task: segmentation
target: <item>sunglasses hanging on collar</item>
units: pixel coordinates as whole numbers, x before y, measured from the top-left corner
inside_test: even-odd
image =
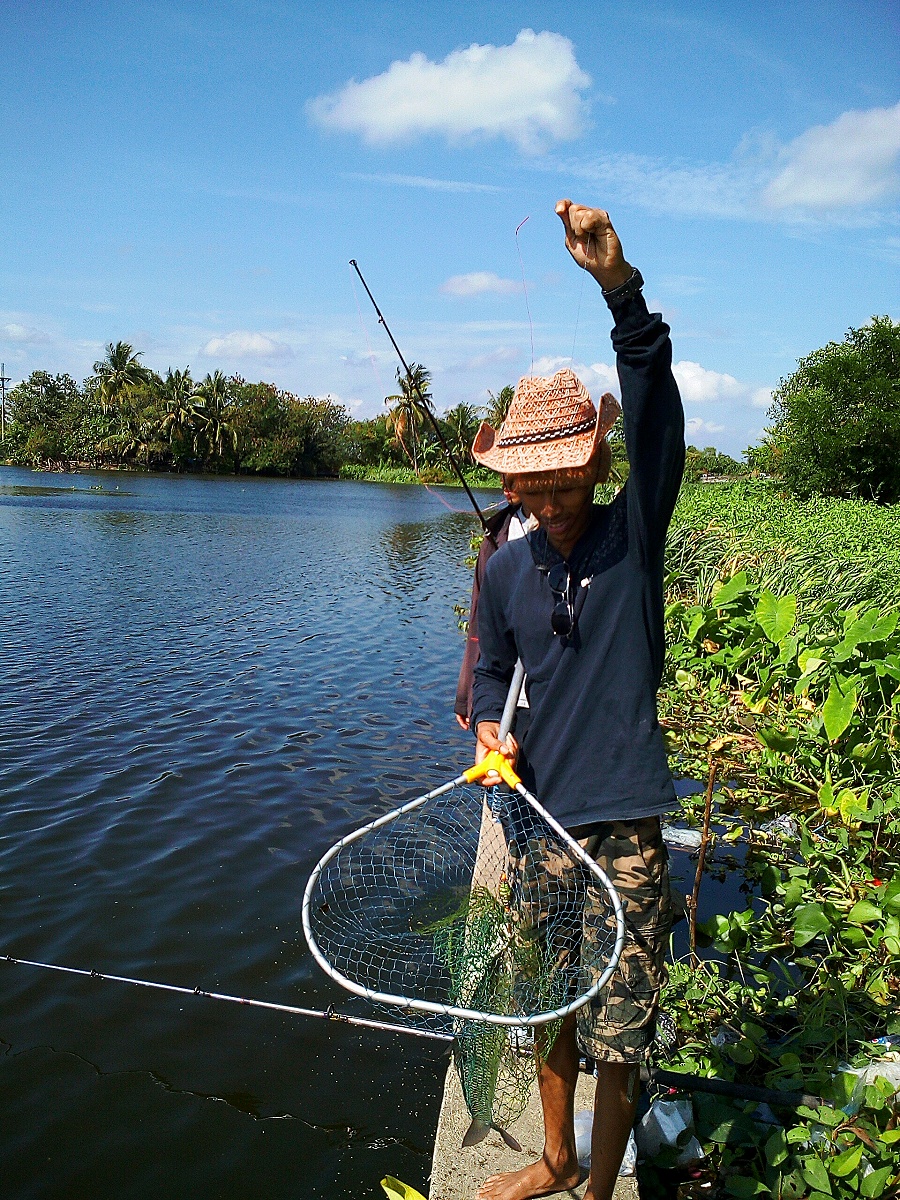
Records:
[[[593,577],[584,578],[576,586],[570,567],[564,562],[559,562],[550,568],[546,573],[549,587],[555,599],[555,603],[551,613],[551,626],[555,635],[568,638],[576,627],[578,615],[586,597],[587,590]],[[579,598],[581,602],[576,607],[576,602]]]

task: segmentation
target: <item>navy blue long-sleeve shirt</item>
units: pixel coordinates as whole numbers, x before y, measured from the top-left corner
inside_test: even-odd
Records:
[[[479,602],[480,656],[473,681],[473,723],[499,720],[517,656],[524,662],[531,719],[517,766],[524,781],[557,819],[569,828],[612,820],[629,820],[665,812],[674,806],[675,794],[655,705],[664,661],[663,561],[666,535],[681,481],[684,461],[684,416],[672,370],[669,331],[660,314],[650,314],[641,294],[623,299],[610,298],[630,474],[624,487],[610,505],[594,505],[590,526],[567,559],[574,580],[591,579],[587,587],[578,586],[576,631],[567,639],[553,633],[550,616],[556,600],[547,581],[547,569],[562,560],[541,529],[500,549],[488,562]]]

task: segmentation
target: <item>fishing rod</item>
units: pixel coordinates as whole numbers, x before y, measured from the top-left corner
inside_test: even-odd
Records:
[[[209,991],[197,987],[193,988],[90,970],[2,955],[0,962],[45,969],[89,978],[106,982],[117,982],[207,999],[236,1003],[241,1005],[278,1011],[292,1015],[323,1019],[339,1023],[447,1042],[453,1042],[452,1035],[363,1018],[335,1011],[331,1006],[325,1010],[318,1010]]]
[[[421,387],[414,379],[411,371],[355,259],[350,259],[349,263],[359,278],[377,314],[379,323],[383,326],[405,371],[410,388],[414,390],[418,397],[420,411],[426,416],[469,500],[487,536],[494,540],[493,535],[483,514],[463,474],[462,470],[444,436],[440,428],[428,402],[424,396]]]

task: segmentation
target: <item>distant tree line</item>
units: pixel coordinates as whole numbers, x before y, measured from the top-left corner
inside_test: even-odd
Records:
[[[105,358],[95,363],[93,374],[79,386],[69,375],[35,371],[9,394],[9,424],[1,456],[17,464],[54,469],[82,467],[126,467],[151,470],[231,472],[300,475],[334,474],[340,467],[344,432],[350,420],[344,408],[328,399],[300,398],[267,383],[250,383],[237,376],[225,377],[219,370],[195,382],[188,368],[167,371],[164,377],[146,368],[128,343],[109,344]]]
[[[445,450],[447,446],[471,481],[495,486],[497,476],[475,465],[470,448],[483,418],[499,429],[515,393],[512,385],[501,388],[483,408],[462,402],[440,416],[434,411],[429,371],[412,363],[410,378],[397,369],[397,392],[385,398],[385,412],[373,418],[358,420],[330,397],[298,396],[265,382],[254,383],[216,371],[196,381],[187,367],[159,374],[146,367],[130,344],[112,342],[81,386],[68,375],[36,371],[9,393],[7,434],[0,457],[16,464],[48,469],[121,467],[146,470],[260,474],[290,476],[402,477],[404,471],[429,483],[453,480]],[[741,473],[740,464],[713,449],[688,448],[687,479]],[[623,484],[629,473],[621,420],[611,433],[614,484]]]
[[[433,410],[428,371],[413,363],[411,382],[398,370],[398,394],[386,398],[386,413],[367,420],[353,420],[346,407],[327,397],[300,397],[266,382],[254,383],[217,371],[195,381],[189,368],[170,370],[163,376],[147,368],[130,344],[109,343],[104,358],[94,364],[93,373],[80,386],[70,375],[35,371],[8,394],[7,427],[0,457],[15,464],[51,469],[122,467],[147,470],[248,473],[305,477],[361,473],[377,468],[410,469],[435,482],[450,478],[445,452],[426,415],[426,407],[464,470],[475,468],[469,449],[484,413],[472,404],[459,404],[440,417]],[[513,391],[505,387],[486,409],[487,418],[501,423]]]
[[[689,444],[686,448],[684,477],[687,482],[697,482],[711,478],[733,478],[747,474],[747,467],[728,455],[712,447],[700,449]]]

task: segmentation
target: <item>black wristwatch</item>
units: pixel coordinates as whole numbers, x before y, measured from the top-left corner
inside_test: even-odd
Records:
[[[644,285],[644,281],[639,270],[635,266],[630,277],[623,283],[609,290],[603,289],[602,294],[608,303],[631,298],[640,292]]]

